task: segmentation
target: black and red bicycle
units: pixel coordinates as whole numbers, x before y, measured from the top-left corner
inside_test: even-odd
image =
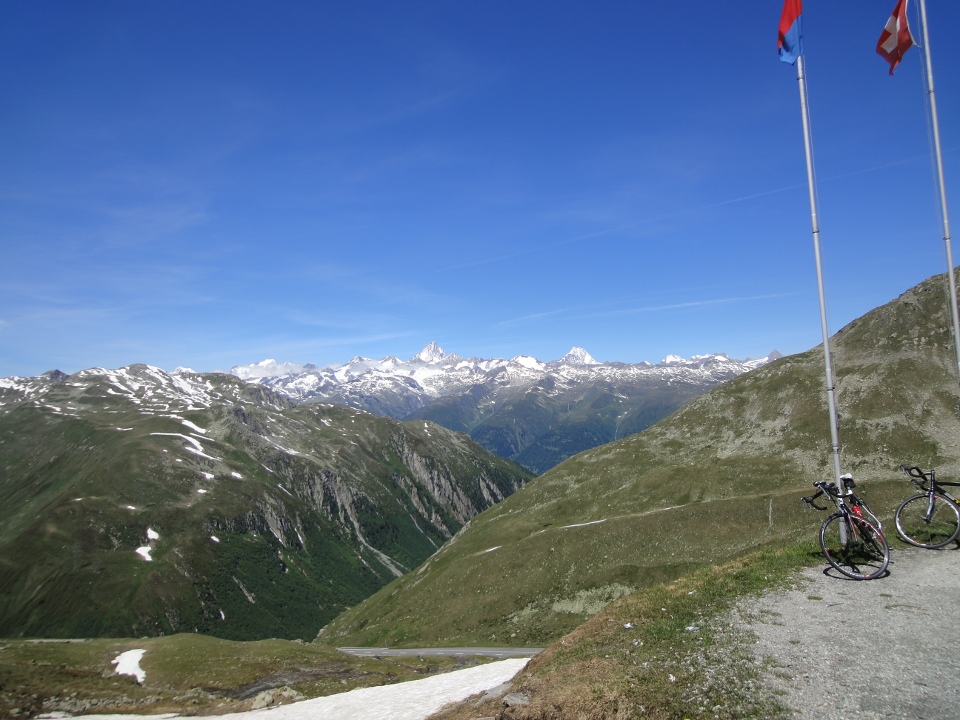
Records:
[[[827,495],[835,503],[836,511],[825,520],[820,529],[819,538],[821,548],[830,565],[847,577],[858,580],[876,579],[886,572],[890,559],[889,547],[883,535],[882,525],[866,503],[854,493],[855,483],[850,473],[839,477],[841,487],[834,482],[821,481],[813,483],[819,491],[811,497],[801,497],[802,501],[819,510],[826,510],[827,507],[817,505],[814,501],[822,495]]]

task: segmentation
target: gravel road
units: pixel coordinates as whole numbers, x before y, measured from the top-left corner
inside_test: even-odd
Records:
[[[447,657],[475,656],[500,658],[533,657],[543,650],[543,648],[506,648],[460,647],[438,648],[408,648],[400,649],[365,647],[339,647],[340,651],[351,655],[363,657],[395,657],[414,656]]]
[[[858,720],[862,718],[908,718],[912,720],[956,720],[960,715],[960,550],[933,551],[912,549],[893,551],[889,576],[871,581],[852,581],[822,567],[806,570],[797,588],[742,603],[738,611],[744,628],[756,634],[755,656],[772,662],[763,679],[802,720]]]

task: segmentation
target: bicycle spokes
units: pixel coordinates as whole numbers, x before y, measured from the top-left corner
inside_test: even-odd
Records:
[[[889,549],[880,531],[858,516],[838,513],[829,518],[822,524],[820,536],[821,546],[825,556],[832,566],[848,577],[855,579],[871,579],[879,576],[885,571],[889,561]]]

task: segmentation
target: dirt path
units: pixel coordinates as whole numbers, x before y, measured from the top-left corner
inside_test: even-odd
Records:
[[[742,626],[756,634],[755,655],[773,663],[765,673],[765,684],[784,694],[781,699],[803,720],[849,720],[865,718],[908,718],[912,720],[954,720],[960,716],[960,550],[930,551],[895,549],[889,576],[873,581],[849,581],[820,567],[804,571],[799,588],[743,603],[739,610]]]

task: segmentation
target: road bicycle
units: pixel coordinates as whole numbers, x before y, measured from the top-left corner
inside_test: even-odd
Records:
[[[830,565],[847,577],[857,580],[875,579],[885,573],[890,561],[890,549],[884,537],[880,521],[865,502],[852,491],[856,485],[850,473],[840,476],[842,490],[838,488],[836,483],[823,481],[812,483],[819,491],[811,497],[801,497],[802,501],[821,511],[828,509],[824,506],[819,506],[814,501],[824,493],[835,503],[836,511],[825,520],[820,529],[819,540],[822,551]]]
[[[908,543],[918,547],[930,549],[942,548],[955,540],[960,532],[960,510],[957,499],[944,489],[943,486],[960,486],[958,482],[940,482],[936,480],[935,469],[925,473],[919,467],[900,465],[901,469],[916,487],[919,493],[907,499],[897,509],[895,518],[898,534]]]

